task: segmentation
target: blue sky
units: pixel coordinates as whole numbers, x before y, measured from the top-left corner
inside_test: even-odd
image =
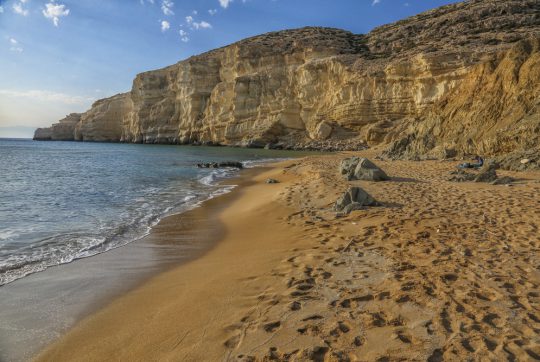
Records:
[[[325,26],[345,29],[357,33],[366,33],[377,26],[392,22],[457,0],[197,0],[0,0],[0,136],[31,135],[33,131],[21,127],[48,126],[68,113],[85,111],[94,100],[130,90],[133,79],[137,73],[166,66],[193,55],[251,36],[270,31],[307,26]]]

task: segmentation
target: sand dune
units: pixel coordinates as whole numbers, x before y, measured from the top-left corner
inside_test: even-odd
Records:
[[[387,182],[346,181],[337,173],[337,164],[344,155],[314,157],[278,164],[273,168],[246,174],[237,195],[219,217],[226,231],[224,239],[203,257],[159,276],[84,321],[37,357],[43,361],[113,361],[257,361],[261,360],[386,361],[540,360],[540,173],[504,173],[520,179],[511,187],[446,181],[448,172],[456,166],[455,162],[428,161],[422,162],[376,161],[393,179]],[[355,212],[340,218],[331,210],[332,204],[349,184],[361,186],[383,205]],[[270,185],[263,182],[269,176],[282,182]]]

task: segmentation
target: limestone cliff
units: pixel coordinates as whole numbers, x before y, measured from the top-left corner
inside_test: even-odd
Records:
[[[81,114],[77,113],[73,113],[68,115],[57,123],[48,128],[39,128],[35,131],[34,138],[36,140],[54,140],[59,141],[74,140],[74,130],[81,118]]]
[[[390,144],[388,155],[398,157],[443,156],[448,153],[466,153],[501,154],[538,146],[539,116],[539,75],[540,3],[536,0],[472,0],[439,8],[374,30],[366,35],[357,35],[343,30],[324,28],[308,28],[268,33],[193,57],[163,69],[140,74],[135,78],[131,92],[98,101],[80,119],[73,130],[73,139],[80,140],[158,143],[180,143],[209,142],[227,145],[261,145],[277,142],[289,147],[354,148],[363,143],[370,145]]]

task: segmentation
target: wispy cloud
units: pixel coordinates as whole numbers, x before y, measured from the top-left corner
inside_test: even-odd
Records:
[[[218,11],[217,9],[209,9],[208,12],[211,16],[215,15]]]
[[[4,10],[3,6],[0,6],[0,13],[3,13],[4,11]]]
[[[58,4],[53,1],[50,2],[44,5],[47,7],[42,11],[42,12],[45,18],[52,20],[55,27],[59,26],[60,17],[64,17],[69,15],[70,11],[64,4]]]
[[[380,0],[373,0],[372,5],[373,6],[374,6],[380,3],[382,1]]]
[[[228,9],[229,4],[233,2],[233,0],[219,0],[219,3],[221,7],[226,9],[227,7]]]
[[[67,94],[54,92],[45,90],[36,90],[20,91],[5,89],[0,89],[0,94],[8,97],[21,98],[25,98],[34,100],[55,102],[73,105],[76,104],[86,104],[89,102],[95,101],[95,98],[93,97],[76,96]]]
[[[190,38],[189,40],[188,33],[182,29],[180,29],[179,32],[181,39],[182,42],[189,42]]]
[[[169,16],[174,15],[174,11],[172,9],[174,6],[174,2],[170,0],[162,0],[161,5],[161,9],[164,15]]]
[[[167,21],[163,20],[162,22],[161,20],[161,31],[164,32],[170,29],[170,23]]]
[[[18,53],[22,53],[23,52],[23,48],[15,38],[10,37],[8,40],[10,44],[10,51]]]
[[[28,1],[26,0],[22,0],[18,2],[15,2],[12,7],[14,13],[24,16],[26,16],[30,13],[29,12],[24,6],[24,4]]]

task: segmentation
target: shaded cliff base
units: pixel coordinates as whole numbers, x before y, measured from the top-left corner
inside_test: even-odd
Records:
[[[445,177],[457,163],[444,161],[377,161],[393,180],[385,182],[347,181],[339,174],[337,166],[345,154],[289,161],[254,177],[241,193],[219,216],[227,231],[222,241],[203,257],[156,278],[87,319],[40,355],[38,360],[182,360],[295,361],[416,360],[420,361],[465,360],[535,360],[540,358],[540,268],[540,247],[537,196],[540,191],[540,173],[504,172],[518,180],[512,187],[448,182]],[[331,209],[335,200],[350,185],[361,186],[382,204],[338,218]],[[268,177],[280,180],[278,184],[265,184]],[[374,157],[372,151],[354,155]]]

